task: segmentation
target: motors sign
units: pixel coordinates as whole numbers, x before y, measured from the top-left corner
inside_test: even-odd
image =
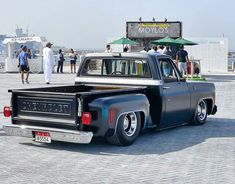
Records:
[[[162,38],[167,36],[175,38],[181,37],[182,33],[181,29],[182,25],[182,23],[180,22],[127,22],[126,25],[127,33],[127,37],[130,38]]]

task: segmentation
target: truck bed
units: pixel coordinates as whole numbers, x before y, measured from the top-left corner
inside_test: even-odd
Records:
[[[130,93],[143,92],[145,88],[135,88],[115,86],[94,86],[76,85],[71,86],[49,87],[42,88],[20,89],[13,90],[9,90],[9,92],[12,92],[12,106],[14,114],[12,114],[12,124],[25,125],[41,126],[55,128],[61,128],[74,130],[78,129],[80,122],[78,115],[78,110],[79,106],[78,99],[85,103],[80,104],[84,110],[85,106],[82,104],[87,104],[96,98],[104,96],[113,95],[129,94]]]

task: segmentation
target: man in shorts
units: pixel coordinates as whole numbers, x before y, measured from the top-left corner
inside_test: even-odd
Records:
[[[188,61],[189,62],[188,54],[187,51],[184,50],[184,46],[182,45],[181,44],[180,49],[176,54],[176,64],[177,64],[180,71],[183,76],[186,74],[188,78],[187,66]]]
[[[29,84],[28,77],[29,79],[29,71],[28,58],[27,60],[28,56],[27,54],[26,50],[27,52],[27,48],[28,47],[24,46],[23,45],[21,53],[19,54],[20,68],[21,77],[22,81],[22,84],[24,84],[24,73],[26,73],[26,77],[25,82]]]

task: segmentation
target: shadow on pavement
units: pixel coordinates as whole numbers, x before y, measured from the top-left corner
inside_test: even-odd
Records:
[[[122,155],[141,155],[156,154],[160,155],[164,154],[178,151],[194,146],[203,142],[210,138],[214,138],[235,137],[235,119],[208,118],[208,122],[202,126],[185,126],[162,131],[159,132],[155,130],[152,130],[146,133],[141,134],[133,145],[125,147],[115,146],[109,144],[103,139],[97,138],[93,140],[90,144],[77,144],[58,142],[54,142],[51,144],[41,144],[33,142],[31,143],[19,143],[27,146],[39,147],[47,149],[64,150],[72,152],[78,152],[88,154],[117,156]]]

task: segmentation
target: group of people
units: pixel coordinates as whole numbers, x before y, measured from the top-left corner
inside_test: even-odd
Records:
[[[178,65],[179,70],[183,76],[186,75],[188,76],[187,67],[187,63],[189,63],[189,60],[187,51],[184,50],[184,46],[182,45],[181,44],[178,51],[177,51],[175,60],[177,67]],[[159,45],[157,46],[153,46],[152,48],[144,47],[145,48],[141,51],[140,52],[150,53],[154,53],[155,52],[168,55],[172,58],[173,58],[173,53],[170,48],[169,46],[164,47],[164,46]],[[108,44],[106,47],[105,53],[106,52],[112,52],[111,46]],[[123,50],[123,52],[128,52],[129,50],[129,49],[126,45]]]
[[[43,54],[44,72],[46,84],[50,84],[51,80],[52,71],[55,63],[55,58],[52,49],[51,50],[52,43],[48,42],[50,43],[47,43],[45,48],[43,50]],[[72,48],[71,48],[69,53],[70,63],[71,73],[76,73],[76,68],[77,52],[76,54]],[[63,73],[63,64],[65,60],[64,55],[61,48],[60,50],[59,48],[59,52],[57,56],[58,64],[57,69],[57,73]]]
[[[178,65],[179,70],[183,76],[186,75],[188,76],[187,67],[187,63],[189,63],[189,60],[187,51],[184,50],[184,46],[182,45],[180,45],[179,49],[176,54],[176,58],[175,59],[177,67]],[[173,58],[173,53],[170,48],[169,46],[164,47],[162,46],[153,46],[153,48],[152,49],[148,48],[145,47],[141,52],[146,52],[153,53],[155,52],[168,55],[172,58]]]
[[[30,72],[29,64],[31,57],[31,53],[30,49],[28,49],[26,45],[21,45],[20,49],[16,52],[16,57],[18,58],[19,62],[18,66],[21,76],[22,84],[26,83],[25,82],[29,84],[29,70]],[[50,84],[51,80],[52,72],[55,65],[55,57],[52,49],[51,48],[53,44],[50,42],[48,42],[43,50],[43,68],[45,80],[46,84]],[[73,49],[70,49],[69,55],[71,67],[70,66],[71,72],[72,73],[76,73],[76,67],[77,53],[75,53]],[[63,64],[65,60],[64,55],[61,49],[60,49],[58,54],[57,57],[58,62],[57,69],[57,73],[63,73]]]
[[[27,46],[21,45],[21,47],[19,51],[17,51],[17,56],[19,59],[19,71],[20,69],[22,83],[29,83],[29,69],[30,71],[29,64],[29,60],[31,57],[31,53],[30,49],[27,48]],[[53,51],[50,46],[54,45],[50,42],[48,42],[43,50],[43,67],[45,79],[46,84],[50,84],[51,80],[52,73],[55,63],[55,59]],[[182,45],[181,45],[179,50],[176,54],[176,64],[183,76],[184,74],[188,75],[187,72],[187,64],[189,61],[188,55],[187,51],[184,50],[184,46]],[[148,48],[145,47],[141,52],[147,52],[151,53],[156,52],[168,55],[173,58],[173,54],[171,50],[168,46],[164,48],[163,46],[153,46],[153,48],[152,49]],[[70,49],[69,55],[70,61],[70,65],[71,73],[76,73],[76,65],[77,55],[74,51],[73,49]],[[63,73],[63,64],[65,60],[64,55],[61,49],[60,49],[58,54],[57,57],[58,62],[57,69],[57,73]],[[105,52],[112,52],[111,46],[107,44]],[[129,48],[127,46],[123,48],[123,52],[128,52]],[[26,74],[26,77],[23,75]]]
[[[107,45],[106,46],[105,52],[112,52],[111,46],[109,44]],[[129,52],[130,50],[128,46],[124,46],[126,47],[123,47],[123,52]]]
[[[76,73],[76,68],[77,52],[76,54],[72,48],[71,48],[69,52],[70,64],[71,73]],[[64,55],[61,49],[59,49],[59,52],[57,56],[58,64],[57,69],[57,73],[63,73],[63,63],[65,60]]]

